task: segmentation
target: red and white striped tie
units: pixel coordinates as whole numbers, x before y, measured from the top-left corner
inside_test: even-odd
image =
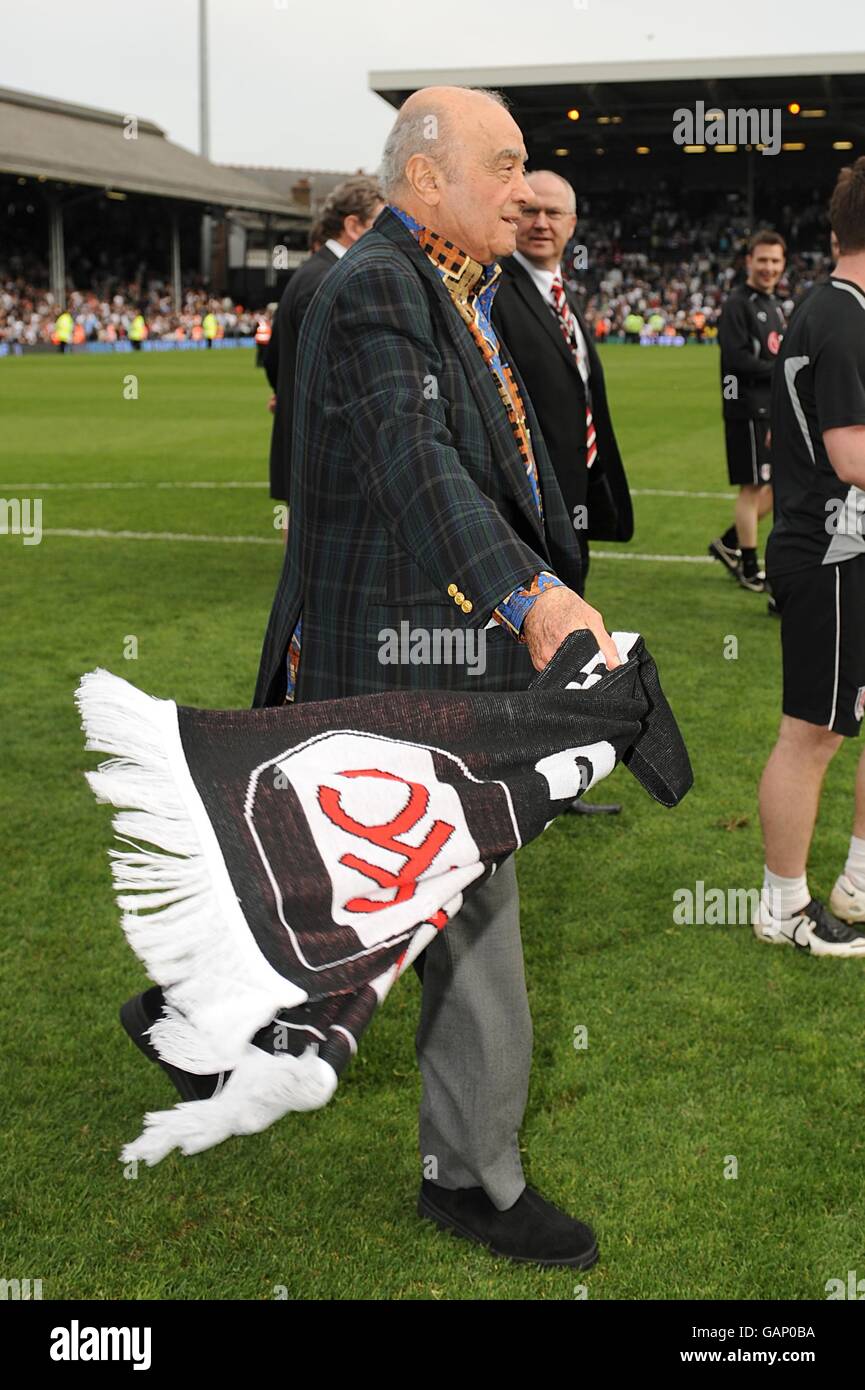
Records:
[[[575,324],[566,297],[560,270],[556,270],[551,288],[551,299],[559,321],[559,326],[579,368],[581,359],[581,352],[575,330]],[[597,449],[596,436],[591,409],[587,397],[586,410],[586,434],[587,468],[591,468],[597,457]]]

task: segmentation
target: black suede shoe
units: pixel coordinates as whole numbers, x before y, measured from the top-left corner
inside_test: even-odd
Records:
[[[597,1262],[599,1254],[594,1234],[588,1226],[568,1216],[530,1187],[525,1188],[515,1204],[505,1211],[498,1211],[482,1187],[451,1190],[424,1178],[421,1185],[417,1209],[419,1216],[432,1220],[440,1229],[454,1232],[516,1262],[537,1264],[541,1266],[567,1266],[587,1270]]]
[[[149,1030],[162,1013],[164,1000],[163,992],[157,985],[130,999],[120,1008],[120,1020],[125,1030],[141,1052],[165,1071],[184,1101],[192,1101],[212,1098],[221,1088],[231,1073],[225,1072],[209,1075],[197,1075],[171,1065],[160,1057],[148,1036]]]

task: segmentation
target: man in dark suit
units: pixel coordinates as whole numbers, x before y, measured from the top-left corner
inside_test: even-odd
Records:
[[[521,134],[499,95],[448,86],[417,91],[405,101],[386,143],[380,178],[389,203],[323,282],[300,329],[287,549],[262,653],[254,705],[344,697],[401,687],[474,691],[524,689],[571,631],[590,628],[612,668],[620,663],[600,615],[580,598],[580,551],[524,385],[496,339],[489,315],[501,272],[496,258],[513,252],[519,208],[534,195],[524,180],[525,151]],[[526,1186],[517,1141],[528,1092],[532,1031],[525,984],[513,855],[467,902],[423,955],[421,1016],[415,1043],[421,1075],[420,1150],[423,1168],[418,1214],[511,1258],[587,1269],[598,1258],[594,1233]],[[481,648],[484,668],[456,658],[388,664],[384,646],[403,625]]]
[[[520,215],[514,255],[502,261],[503,282],[493,308],[493,320],[525,380],[581,550],[583,594],[589,565],[588,538],[628,541],[634,533],[631,500],[608,408],[602,364],[563,273],[562,258],[577,224],[575,191],[560,175],[541,169],[525,176],[535,195]],[[594,803],[578,797],[570,808],[575,815],[616,814],[622,809],[615,803]]]
[[[510,350],[526,384],[582,551],[584,584],[589,562],[588,539],[628,541],[633,533],[633,516],[629,491],[611,419],[600,357],[579,313],[561,259],[577,225],[575,190],[559,175],[542,169],[526,175],[534,197],[523,211],[518,225],[515,254],[502,263],[503,283],[494,303],[493,322]]]
[[[274,414],[270,454],[270,496],[277,500],[288,501],[292,430],[293,396],[297,365],[297,341],[302,320],[320,283],[349,247],[369,228],[384,204],[380,189],[374,179],[358,176],[344,181],[333,189],[325,201],[317,225],[323,243],[293,274],[281,297],[264,358],[265,370],[275,398],[270,404]]]

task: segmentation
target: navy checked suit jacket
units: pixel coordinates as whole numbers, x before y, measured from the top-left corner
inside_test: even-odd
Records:
[[[287,645],[302,610],[302,646],[296,700],[319,700],[381,691],[393,687],[480,690],[525,689],[535,674],[525,646],[499,625],[485,633],[486,671],[473,676],[469,663],[391,666],[380,661],[383,630],[485,627],[492,610],[513,588],[545,568],[576,590],[581,576],[578,544],[524,384],[514,369],[525,404],[544,502],[544,526],[540,522],[508,418],[491,373],[428,256],[387,207],[320,284],[301,326],[294,405],[289,523],[285,561],[266,631],[253,705],[280,705],[285,697]],[[472,606],[468,615],[447,591],[452,583]]]

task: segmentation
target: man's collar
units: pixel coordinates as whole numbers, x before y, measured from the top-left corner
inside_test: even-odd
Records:
[[[537,283],[546,287],[552,283],[557,272],[561,278],[561,264],[557,266],[555,271],[538,266],[518,250],[514,250],[513,257]]]
[[[501,274],[501,266],[495,261],[484,265],[441,234],[420,224],[409,214],[394,204],[387,204],[390,210],[412,234],[440,274],[451,295],[459,303],[465,303],[469,296],[479,294],[497,284]]]

